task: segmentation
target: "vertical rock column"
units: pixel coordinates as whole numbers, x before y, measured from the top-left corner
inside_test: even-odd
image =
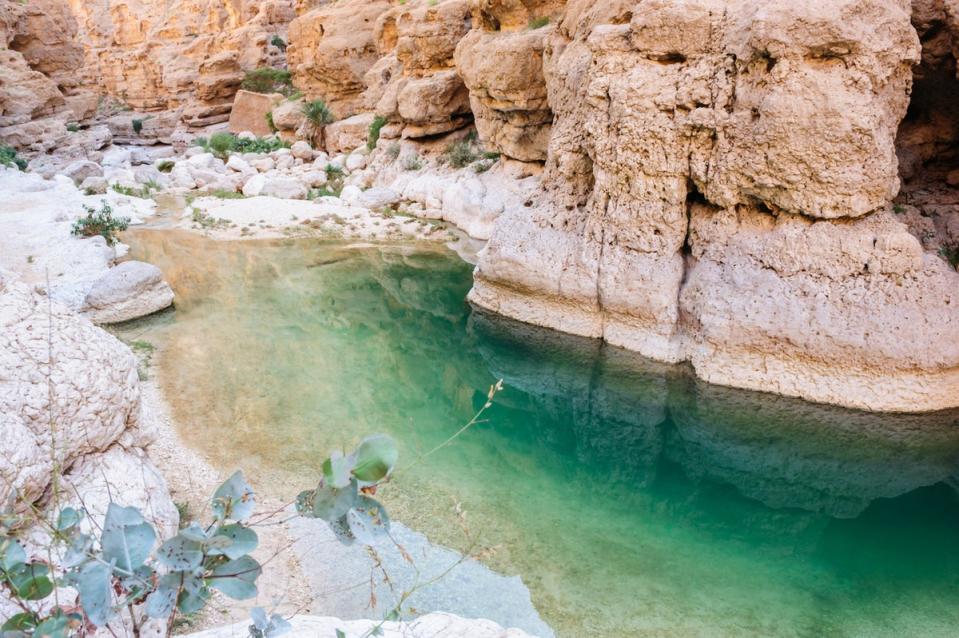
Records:
[[[503,217],[480,261],[471,301],[528,322],[603,339],[664,361],[690,360],[698,374],[709,381],[872,410],[931,410],[959,404],[959,276],[941,259],[927,252],[891,214],[889,203],[899,189],[894,142],[898,123],[905,114],[918,43],[906,2],[851,2],[811,3],[703,0],[592,3],[572,0],[544,50],[544,67],[554,119],[542,199]]]

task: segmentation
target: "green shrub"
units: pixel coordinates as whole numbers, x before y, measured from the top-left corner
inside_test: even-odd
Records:
[[[247,139],[243,139],[227,132],[219,132],[209,138],[199,137],[194,140],[194,144],[215,155],[225,160],[231,153],[269,153],[284,148],[289,148],[290,144],[274,137]]]
[[[423,164],[421,159],[419,155],[415,154],[406,157],[403,162],[402,168],[406,171],[415,171],[419,170],[423,168]]]
[[[115,233],[127,230],[130,218],[114,217],[112,208],[107,202],[102,202],[99,212],[90,206],[83,205],[87,215],[76,220],[73,225],[71,231],[74,236],[83,237],[92,237],[98,235],[104,237],[109,245],[114,245],[117,241]]]
[[[947,260],[947,261],[954,269],[959,270],[959,244],[951,246],[944,246],[940,248],[939,254]]]
[[[341,193],[342,189],[332,189],[328,186],[325,186],[318,189],[314,189],[309,192],[308,198],[312,200],[322,197],[338,197]]]
[[[79,131],[79,125],[76,123],[71,123],[67,124],[66,128],[68,132],[75,133]]]
[[[157,167],[158,170],[163,173],[167,173],[171,172],[175,165],[175,163],[173,160],[165,159],[158,162]]]
[[[272,111],[268,111],[265,115],[266,123],[267,121],[268,126],[272,133],[277,133],[278,129],[275,124]]]
[[[16,151],[13,147],[0,145],[0,165],[8,167],[15,167],[22,171],[26,171],[27,167],[27,162],[18,156]]]
[[[380,136],[381,130],[387,123],[386,118],[377,115],[369,126],[368,131],[367,148],[372,151],[376,148]]]
[[[273,35],[270,41],[270,44],[285,52],[287,48],[287,45],[285,41],[277,35]]]
[[[527,27],[531,30],[536,30],[544,27],[550,24],[550,16],[543,16],[543,17],[531,19]]]
[[[143,129],[143,125],[144,119],[134,118],[132,121],[132,127],[135,134],[139,135]]]
[[[484,173],[490,169],[496,162],[492,160],[484,160],[478,162],[473,165],[473,170],[478,174]]]
[[[468,138],[449,144],[444,153],[444,157],[449,164],[455,168],[462,168],[472,163],[478,159],[478,155],[474,150],[471,142]]]
[[[241,88],[248,91],[259,93],[273,93],[277,92],[288,96],[293,91],[291,73],[287,70],[276,69],[268,67],[264,67],[246,72],[245,76],[241,84]]]
[[[227,132],[220,132],[212,135],[209,139],[208,150],[218,157],[224,159],[235,149],[238,138],[232,134]]]
[[[126,186],[116,183],[111,185],[111,189],[116,192],[123,195],[145,199],[149,199],[152,195],[154,191],[160,191],[160,186],[155,181],[151,180],[139,188]]]
[[[209,193],[209,197],[210,196],[221,199],[242,199],[246,197],[241,192],[233,191],[222,189],[215,189]]]
[[[301,110],[306,119],[315,129],[325,125],[333,122],[334,118],[329,108],[323,100],[308,101],[303,103]]]

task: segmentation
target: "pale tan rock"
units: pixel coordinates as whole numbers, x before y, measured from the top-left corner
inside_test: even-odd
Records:
[[[552,27],[529,28],[532,20],[547,20],[564,2],[505,2],[482,0],[473,3],[473,22],[480,27],[473,30],[458,45],[455,58],[458,70],[469,89],[471,105],[480,139],[487,148],[523,161],[545,161],[552,117],[547,98],[547,87],[543,69],[543,55],[547,36],[553,31]]]
[[[241,90],[236,93],[229,119],[229,130],[236,134],[248,131],[259,137],[270,136],[273,132],[266,117],[279,105],[286,99],[280,94],[262,94]]]
[[[99,324],[119,323],[148,315],[168,307],[173,303],[174,294],[159,268],[151,264],[138,261],[126,261],[110,269],[99,279],[93,285],[85,297],[82,313],[93,322]]]
[[[320,6],[297,17],[289,26],[289,37],[287,55],[295,86],[309,99],[324,99],[336,118],[348,118],[363,109],[364,76],[378,58],[373,36],[377,18],[391,6],[388,0],[351,0]]]
[[[454,55],[457,43],[469,32],[470,13],[468,0],[450,0],[437,4],[419,0],[415,2],[395,7],[377,19],[375,34],[378,52],[385,55],[366,73],[365,81],[368,86],[365,98],[368,107],[398,127],[402,137],[419,138],[453,131],[468,125],[472,119],[467,90],[455,68]]]
[[[339,153],[348,153],[367,142],[369,129],[375,117],[373,113],[361,113],[349,118],[335,122],[325,127],[326,150],[332,155]]]
[[[85,48],[85,83],[99,87],[114,99],[141,111],[184,110],[184,119],[196,127],[226,121],[234,94],[246,70],[279,64],[280,51],[267,45],[273,35],[285,37],[287,24],[293,19],[293,0],[242,1],[235,3],[202,3],[195,0],[162,0],[158,2],[102,0],[87,2],[70,1],[78,26],[78,38]]]
[[[529,209],[506,211],[481,257],[471,301],[525,321],[606,340],[664,361],[691,360],[698,374],[709,381],[872,410],[932,410],[959,405],[959,307],[955,300],[959,276],[884,212],[900,187],[894,145],[898,123],[906,112],[913,63],[919,50],[906,2],[851,2],[812,3],[700,0],[596,3],[572,0],[543,50],[549,102],[555,117],[541,200]],[[459,45],[458,59],[496,36],[474,31]]]

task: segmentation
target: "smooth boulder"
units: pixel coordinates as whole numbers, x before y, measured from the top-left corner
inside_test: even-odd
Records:
[[[117,323],[148,315],[168,307],[173,303],[174,293],[164,279],[160,269],[148,263],[136,261],[126,261],[112,268],[102,277],[93,284],[84,301],[83,314],[95,323],[102,324]]]

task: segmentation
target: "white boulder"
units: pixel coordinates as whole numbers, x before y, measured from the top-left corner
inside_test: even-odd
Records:
[[[102,324],[117,323],[148,315],[168,307],[173,303],[174,293],[164,279],[161,270],[153,265],[137,261],[126,261],[112,268],[102,277],[93,284],[84,301],[83,314],[96,323]]]
[[[293,157],[307,161],[312,161],[314,157],[314,152],[309,143],[301,140],[294,143],[290,149]]]
[[[305,199],[308,193],[307,187],[299,181],[293,178],[287,177],[267,177],[260,193],[258,194],[285,199]]]
[[[267,176],[263,174],[258,174],[249,178],[245,183],[242,189],[243,195],[247,197],[256,197],[261,195],[267,180]]]
[[[374,187],[361,192],[356,201],[359,205],[372,210],[377,210],[386,207],[394,205],[400,201],[400,197],[398,193],[388,188],[380,187]]]
[[[365,168],[367,164],[367,156],[364,154],[355,152],[347,157],[345,164],[345,168],[350,171],[356,171]]]
[[[102,177],[104,173],[102,167],[94,162],[83,160],[78,160],[67,165],[61,172],[61,174],[67,176],[76,184],[81,184],[87,177]]]

